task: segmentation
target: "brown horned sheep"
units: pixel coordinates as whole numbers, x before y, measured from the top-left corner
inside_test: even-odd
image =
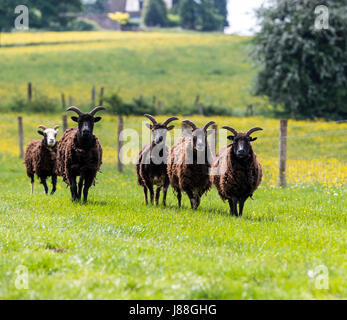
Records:
[[[26,149],[25,156],[25,163],[27,176],[31,179],[31,193],[34,194],[34,176],[35,174],[39,177],[40,181],[44,188],[45,194],[48,194],[48,189],[46,181],[48,177],[52,177],[52,183],[53,187],[51,193],[54,194],[56,190],[57,178],[55,171],[56,164],[56,160],[57,144],[56,138],[58,131],[59,126],[55,126],[53,129],[40,125],[38,133],[44,137],[42,140],[34,140],[29,143]]]
[[[157,204],[158,206],[161,188],[163,188],[163,205],[166,206],[166,198],[169,185],[169,180],[167,174],[167,164],[168,148],[166,145],[166,141],[167,131],[172,130],[174,126],[168,126],[169,123],[179,118],[171,117],[162,123],[158,123],[153,116],[146,114],[144,115],[153,122],[151,124],[146,124],[152,133],[152,142],[144,147],[140,152],[136,164],[136,169],[138,181],[138,184],[143,187],[144,191],[146,205],[148,202],[148,197],[147,192],[150,191],[150,200],[153,204],[154,192],[153,185],[157,186],[155,197],[156,206]]]
[[[63,177],[64,182],[70,186],[71,198],[72,201],[80,201],[83,188],[83,203],[87,202],[89,188],[95,181],[96,175],[99,170],[102,163],[102,148],[97,137],[93,133],[94,123],[101,121],[101,117],[94,117],[95,113],[101,110],[105,110],[105,107],[97,107],[88,113],[84,113],[79,109],[75,107],[71,107],[66,110],[77,112],[78,117],[73,116],[71,119],[78,123],[78,127],[66,130],[60,141],[57,152],[57,174]],[[76,180],[79,175],[79,182],[77,187]]]
[[[231,214],[237,216],[242,216],[244,204],[248,197],[251,197],[261,182],[262,176],[262,168],[252,148],[251,143],[257,139],[250,136],[253,132],[263,130],[258,127],[251,129],[246,133],[237,132],[236,130],[227,126],[222,127],[232,132],[234,136],[228,136],[228,140],[232,140],[232,144],[229,145],[220,150],[211,168],[211,181],[216,187],[220,196],[224,200],[228,200]],[[239,212],[237,209],[237,204],[239,204]]]
[[[207,131],[208,127],[216,122],[212,121],[208,122],[202,129],[197,127],[194,123],[189,120],[184,120],[183,123],[191,126],[192,132],[185,131],[185,134],[175,142],[171,149],[170,156],[168,163],[168,174],[171,185],[177,194],[178,204],[180,208],[181,206],[182,191],[184,191],[189,197],[192,209],[198,209],[202,195],[210,189],[211,185],[209,174],[210,164],[212,161],[212,155],[207,141],[207,137],[209,134],[214,132],[214,130]]]

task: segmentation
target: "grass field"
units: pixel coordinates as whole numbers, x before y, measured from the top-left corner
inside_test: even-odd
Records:
[[[346,266],[347,233],[346,204],[346,124],[319,122],[289,122],[288,157],[288,187],[284,189],[276,187],[278,144],[278,121],[261,117],[245,118],[214,118],[220,126],[228,124],[243,130],[256,125],[264,127],[253,146],[264,168],[264,181],[252,200],[246,202],[244,215],[241,220],[228,215],[228,204],[222,202],[214,189],[204,197],[198,210],[194,212],[189,209],[188,200],[184,197],[183,208],[179,210],[171,188],[168,194],[168,207],[145,206],[142,191],[137,185],[133,166],[128,166],[123,174],[117,173],[115,147],[116,119],[106,115],[94,128],[105,150],[105,160],[96,187],[91,189],[89,203],[85,205],[74,204],[69,201],[69,192],[60,180],[57,193],[53,196],[44,196],[40,185],[36,185],[36,194],[32,197],[22,161],[17,158],[16,114],[0,115],[0,236],[0,299],[97,299],[146,299],[150,298],[185,299],[347,299]],[[25,142],[38,138],[35,127],[39,124],[55,125],[60,123],[60,116],[24,115]],[[316,279],[309,276],[320,264],[328,268],[329,289],[318,289],[315,285]],[[29,273],[28,290],[16,288],[16,271],[19,266],[25,266]],[[124,119],[126,128],[141,129],[141,118],[132,117]],[[207,123],[208,118],[193,117],[197,124]]]
[[[244,110],[247,104],[253,103],[257,112],[262,112],[269,107],[265,100],[253,97],[250,92],[255,71],[249,61],[247,44],[250,38],[217,34],[179,33],[167,33],[153,32],[149,33],[91,32],[66,32],[56,33],[49,32],[45,33],[4,33],[0,35],[0,98],[0,108],[6,106],[16,95],[25,97],[27,82],[32,81],[34,88],[34,95],[47,95],[60,101],[60,95],[63,91],[66,97],[72,96],[74,105],[90,105],[92,85],[96,85],[98,91],[101,86],[105,86],[105,95],[116,92],[126,101],[130,102],[132,98],[142,96],[151,101],[154,95],[163,103],[163,109],[167,106],[192,106],[198,93],[201,102],[226,107],[231,107],[237,114]]]

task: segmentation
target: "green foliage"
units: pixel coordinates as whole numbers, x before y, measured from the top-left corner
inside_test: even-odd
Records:
[[[219,15],[222,17],[223,21],[223,26],[225,27],[229,25],[228,22],[227,16],[228,16],[227,4],[227,0],[213,0],[214,5],[217,10]]]
[[[144,10],[143,15],[144,24],[149,27],[157,27],[155,26],[165,27],[167,24],[167,11],[165,2],[162,0],[149,0],[145,2],[145,6]]]
[[[59,111],[59,105],[57,101],[48,97],[43,95],[33,99],[32,99],[30,103],[27,99],[19,97],[15,98],[12,102],[8,104],[7,108],[7,111],[17,112],[34,113],[53,113],[61,111],[60,109]]]
[[[122,100],[118,94],[116,93],[114,93],[104,99],[106,104],[104,105],[108,108],[106,108],[106,112],[113,114],[123,115],[127,115],[128,114],[128,110],[126,109]]]
[[[142,115],[145,113],[149,113],[155,115],[156,111],[154,106],[146,102],[146,101],[142,96],[139,98],[134,98],[131,103],[124,103],[123,101],[117,93],[115,93],[105,99],[106,104],[107,108],[107,112],[113,114],[129,116],[130,115]]]
[[[76,18],[78,19],[73,20],[68,24],[67,29],[75,31],[94,31],[99,30],[101,29],[99,25],[94,21],[82,18]]]
[[[179,27],[180,25],[180,16],[175,14],[168,14],[168,18],[167,25],[169,27]]]
[[[13,1],[11,0],[0,0],[0,32],[3,31],[9,31],[13,28],[14,24],[15,17],[14,10]]]
[[[281,106],[285,114],[308,118],[321,117],[336,119],[347,117],[346,103],[347,99],[347,57],[346,53],[347,43],[347,0],[315,0],[309,1],[302,0],[294,2],[282,1],[274,1],[270,7],[259,9],[258,14],[261,25],[261,30],[255,37],[253,41],[255,59],[262,65],[256,80],[255,95],[266,95],[273,104]],[[329,9],[330,16],[329,21],[330,27],[326,30],[315,30],[315,20],[317,16],[314,12],[317,5],[326,5]]]
[[[180,0],[179,12],[181,23],[182,28],[186,29],[195,30],[196,28],[197,21],[198,17],[198,6],[194,0]]]
[[[199,13],[198,22],[197,22],[200,27],[198,28],[202,31],[206,31],[223,30],[224,26],[224,21],[222,16],[218,14],[218,12],[213,3],[212,0],[201,0],[201,3],[199,7]]]
[[[55,30],[65,30],[70,22],[74,20],[75,18],[67,13],[74,13],[82,11],[82,5],[81,0],[62,0],[58,1],[54,0],[22,0],[19,4],[26,5],[29,9],[29,28],[41,28]],[[14,22],[17,15],[13,12],[17,4],[10,0],[0,0],[0,30],[9,31],[14,27]]]

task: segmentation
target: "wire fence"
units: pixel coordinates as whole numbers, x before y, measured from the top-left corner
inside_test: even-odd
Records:
[[[273,185],[278,185],[312,183],[316,182],[321,183],[344,185],[346,184],[347,168],[347,128],[336,129],[337,122],[332,121],[316,124],[312,123],[299,125],[288,125],[288,130],[303,128],[311,128],[315,126],[320,129],[324,126],[324,130],[308,133],[305,130],[300,134],[281,134],[280,126],[277,128],[264,128],[264,134],[270,132],[271,136],[260,137],[256,142],[254,147],[263,166],[264,172],[264,180]],[[105,152],[106,162],[119,163],[122,161],[120,154],[120,148],[125,142],[118,144],[121,133],[116,127],[111,135],[116,136],[116,140],[113,146],[105,145]],[[19,152],[21,159],[24,155],[23,118],[18,117],[18,132]],[[67,130],[67,119],[64,115],[62,120],[64,130]],[[139,150],[133,150],[132,152],[135,159]],[[122,171],[122,166],[117,165],[119,171]],[[327,124],[332,126],[327,129],[325,128]],[[219,147],[224,146],[219,142]],[[347,123],[344,119],[341,123]],[[125,122],[124,129],[127,128]],[[282,144],[283,140],[287,143]],[[225,140],[224,145],[228,143]]]

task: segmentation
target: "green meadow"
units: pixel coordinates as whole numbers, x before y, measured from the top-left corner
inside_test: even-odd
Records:
[[[253,97],[250,92],[256,71],[248,59],[250,38],[214,34],[149,32],[145,33],[115,32],[1,33],[0,44],[0,295],[0,299],[347,299],[346,269],[347,235],[346,195],[347,147],[345,139],[347,124],[320,121],[289,121],[287,188],[277,187],[278,166],[279,120],[258,115],[267,113],[269,106],[265,99]],[[123,173],[118,173],[116,143],[117,117],[99,114],[104,118],[94,126],[104,151],[103,164],[95,186],[90,189],[87,205],[71,203],[69,190],[59,177],[56,195],[44,196],[42,185],[36,182],[34,195],[30,195],[30,181],[26,176],[23,160],[18,157],[17,115],[23,116],[25,146],[31,139],[38,139],[37,126],[41,124],[52,127],[61,124],[61,114],[25,114],[5,113],[13,98],[26,97],[26,86],[29,81],[33,83],[33,100],[42,95],[59,101],[62,92],[86,112],[90,104],[91,88],[104,86],[106,95],[116,91],[127,102],[141,95],[150,102],[154,96],[166,106],[193,106],[197,94],[202,103],[232,108],[234,117],[190,117],[199,127],[214,119],[220,128],[226,124],[244,132],[257,125],[264,128],[253,145],[264,171],[263,180],[253,199],[246,201],[243,218],[229,216],[229,205],[221,201],[214,187],[203,199],[197,211],[191,211],[187,196],[183,195],[183,208],[178,210],[176,198],[170,187],[166,206],[145,206],[143,191],[137,184],[134,164],[125,165]],[[141,138],[142,117],[124,117],[124,128],[136,129]],[[256,117],[243,117],[247,104],[254,104]],[[138,150],[132,148],[129,158],[136,157]]]
[[[235,114],[244,113],[246,105],[253,103],[257,114],[264,112],[268,107],[265,100],[251,96],[252,80],[256,72],[249,60],[249,38],[216,34],[174,33],[128,33],[106,32],[92,33],[89,38],[87,32],[63,32],[65,33],[2,34],[3,49],[0,46],[0,106],[5,107],[15,97],[26,97],[26,82],[32,82],[34,90],[34,97],[44,95],[54,99],[60,104],[60,94],[65,93],[67,103],[70,95],[75,105],[89,105],[91,101],[91,89],[95,84],[98,94],[101,86],[105,87],[105,94],[118,93],[126,103],[141,96],[151,103],[154,95],[157,101],[162,101],[162,111],[167,107],[182,106],[192,107],[198,94],[203,105],[213,105],[231,108]]]
[[[287,188],[277,188],[275,177],[277,172],[274,157],[277,153],[275,143],[269,147],[270,137],[277,137],[270,127],[277,125],[277,120],[258,118],[237,119],[218,118],[218,124],[237,123],[243,130],[260,122],[264,128],[253,145],[264,167],[264,180],[253,199],[246,202],[244,216],[240,219],[230,216],[228,204],[221,201],[214,188],[204,197],[198,210],[192,211],[187,197],[183,196],[183,208],[178,210],[176,198],[170,187],[168,194],[168,207],[145,205],[142,189],[137,185],[134,165],[126,165],[123,173],[117,173],[115,145],[116,119],[107,116],[94,128],[105,150],[105,160],[95,186],[90,191],[89,202],[85,205],[71,203],[69,191],[59,178],[55,196],[44,196],[42,186],[37,183],[34,196],[30,195],[30,184],[25,172],[23,160],[17,158],[16,114],[1,117],[2,134],[0,152],[0,298],[5,299],[346,299],[346,197],[345,166],[342,159],[338,162],[331,162],[330,167],[317,167],[317,163],[333,161],[322,158],[325,148],[324,139],[312,140],[304,158],[298,148],[291,151],[290,156],[294,158],[294,150],[297,158],[291,162],[292,178]],[[35,127],[39,122],[52,125],[60,122],[59,116],[36,115],[24,115],[25,142],[38,138]],[[316,126],[326,128],[325,134],[335,134],[335,145],[342,144],[339,154],[344,155],[343,136],[335,133],[346,127],[322,122]],[[296,122],[290,132],[302,133],[301,145],[307,142],[307,133],[313,123]],[[142,118],[130,117],[125,120],[125,127],[140,130]],[[327,269],[328,288],[322,288],[318,278],[321,274],[320,265]],[[28,289],[21,287],[19,271],[24,267],[28,274]],[[194,121],[201,125],[211,119],[195,116]],[[318,171],[316,181],[310,181],[314,171]]]

